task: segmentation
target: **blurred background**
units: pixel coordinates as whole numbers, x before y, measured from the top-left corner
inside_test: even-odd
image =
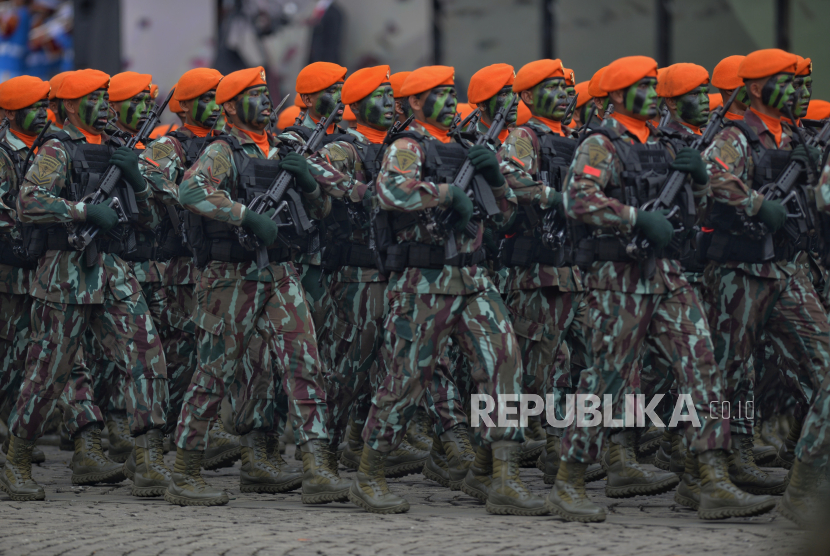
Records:
[[[830,99],[830,48],[821,43],[830,28],[830,0],[65,0],[15,0],[0,2],[0,81],[23,73],[47,78],[66,69],[93,67],[113,74],[126,70],[151,73],[164,94],[185,70],[210,65],[225,73],[249,66],[264,65],[273,95],[292,93],[297,72],[312,61],[334,61],[353,70],[382,63],[389,64],[394,72],[436,63],[455,66],[460,99],[465,100],[467,79],[481,67],[500,61],[518,67],[542,57],[561,58],[565,66],[574,70],[577,81],[587,80],[600,67],[621,56],[640,54],[655,57],[662,66],[681,61],[698,63],[711,71],[718,61],[731,54],[744,54],[760,48],[779,47],[813,59],[814,98]]]

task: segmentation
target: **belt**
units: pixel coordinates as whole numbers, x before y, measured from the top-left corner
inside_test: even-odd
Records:
[[[226,240],[211,240],[210,252],[208,259],[217,261],[234,263],[241,262],[250,262],[256,260],[256,251],[243,249],[238,241]],[[283,248],[268,249],[268,257],[270,262],[283,262],[291,260],[291,249]]]

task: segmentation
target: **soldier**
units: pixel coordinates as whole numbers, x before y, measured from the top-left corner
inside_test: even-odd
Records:
[[[57,94],[68,112],[64,131],[41,146],[18,195],[18,216],[23,223],[34,225],[24,233],[24,249],[40,257],[29,292],[34,298],[31,327],[33,331],[26,361],[26,375],[10,425],[11,439],[8,458],[0,479],[0,487],[15,500],[43,500],[45,491],[31,477],[31,451],[66,384],[82,336],[90,328],[111,359],[129,373],[127,398],[131,432],[141,450],[140,456],[150,461],[143,474],[137,474],[134,488],[157,489],[158,483],[149,472],[168,473],[162,459],[162,434],[167,403],[166,367],[161,344],[133,271],[118,253],[125,249],[118,237],[128,238],[134,226],[149,222],[148,187],[139,168],[138,155],[130,149],[115,149],[107,144],[110,138],[102,133],[107,121],[109,75],[96,70],[78,70],[64,79]],[[100,467],[100,480],[121,481],[121,466],[108,461],[100,449],[100,422],[87,425],[76,442],[85,456],[72,469]],[[122,178],[114,191],[131,223],[119,224],[119,214],[107,204],[91,204],[80,200],[87,194],[86,184],[93,184],[111,163],[121,170]],[[100,227],[102,235],[118,226],[118,235],[97,239],[99,252],[92,266],[86,265],[85,254],[70,247],[65,224],[91,224]]]
[[[409,104],[408,98],[402,96],[401,91],[403,84],[408,76],[413,72],[410,71],[396,72],[390,76],[390,85],[392,86],[395,102],[396,120],[402,123],[412,114],[412,110]]]
[[[57,98],[57,92],[62,82],[66,76],[73,72],[70,71],[57,74],[49,81],[50,85],[49,100],[49,109],[55,114],[55,121],[52,125],[52,131],[58,131],[62,129],[67,116],[65,108],[63,104],[63,100]]]
[[[771,510],[775,503],[771,497],[755,497],[742,492],[731,483],[726,469],[730,435],[716,414],[710,414],[709,402],[719,399],[720,377],[714,363],[711,340],[701,304],[683,275],[675,253],[667,250],[674,234],[672,225],[662,212],[651,212],[638,208],[657,195],[665,177],[649,180],[646,176],[665,176],[671,169],[689,174],[694,185],[687,185],[677,201],[687,226],[695,214],[687,206],[702,205],[709,176],[697,150],[682,148],[672,162],[671,152],[645,124],[657,115],[656,62],[649,57],[635,56],[618,59],[604,69],[600,84],[614,106],[614,112],[580,144],[566,178],[563,195],[567,216],[584,225],[587,236],[578,243],[576,260],[587,268],[583,278],[586,294],[589,342],[593,365],[581,373],[577,394],[611,395],[614,402],[627,383],[636,385],[636,368],[642,345],[672,362],[674,377],[689,393],[702,425],[699,429],[686,422],[686,436],[690,447],[700,460],[699,517],[707,519],[739,515],[754,515]],[[555,484],[546,500],[550,510],[570,521],[604,521],[605,510],[589,501],[584,488],[585,468],[601,454],[604,430],[573,419],[562,437],[562,457]],[[621,496],[666,492],[679,482],[674,473],[656,474],[637,466],[632,431],[611,432],[610,445],[603,458],[606,468],[624,470],[606,485],[606,493]],[[626,249],[627,238],[640,232],[653,246],[637,260]]]
[[[314,327],[298,274],[290,261],[295,240],[289,237],[275,246],[280,228],[269,216],[258,214],[234,199],[250,200],[267,189],[280,169],[292,173],[303,199],[318,218],[330,210],[303,157],[292,152],[276,163],[277,147],[270,144],[265,130],[270,120],[271,102],[262,67],[241,70],[224,77],[216,89],[215,103],[222,106],[232,126],[229,133],[212,142],[189,170],[179,186],[179,202],[192,213],[186,214],[188,234],[192,239],[198,264],[204,264],[195,292],[198,366],[186,395],[177,429],[176,465],[164,499],[178,505],[221,505],[229,502],[226,493],[211,489],[201,476],[200,469],[209,423],[217,414],[219,404],[252,338],[258,335],[263,344],[261,369],[277,368],[289,398],[289,410],[303,460],[302,499],[304,503],[323,503],[345,499],[350,485],[338,476],[335,456],[328,443],[326,399]],[[243,444],[245,452],[259,466],[268,466],[268,440],[263,432],[255,430]],[[260,270],[255,260],[255,251],[241,247],[234,228],[252,233],[268,250],[270,265]],[[271,374],[251,377],[251,382],[267,388],[273,381]],[[272,489],[296,489],[296,484],[271,485]],[[280,470],[271,470],[270,477],[278,475]],[[272,364],[269,357],[272,352],[277,356]]]
[[[714,202],[709,219],[713,230],[706,253],[709,262],[705,276],[707,290],[712,297],[709,321],[713,333],[716,359],[724,375],[725,397],[735,408],[751,399],[754,369],[746,364],[763,332],[779,354],[790,362],[784,370],[790,378],[784,384],[810,393],[801,394],[817,403],[823,375],[830,364],[830,324],[810,277],[817,270],[809,252],[815,248],[809,241],[809,235],[778,233],[785,224],[809,228],[809,222],[818,222],[818,211],[827,213],[829,196],[824,183],[814,191],[802,180],[794,189],[801,211],[800,217],[788,217],[788,210],[778,199],[768,199],[759,189],[774,180],[790,161],[797,161],[816,176],[819,150],[798,145],[791,128],[781,123],[782,108],[793,99],[793,79],[798,66],[797,56],[774,48],[750,53],[739,65],[738,76],[742,78],[751,104],[743,119],[724,128],[704,154],[710,174],[711,195]],[[788,484],[757,470],[751,455],[753,428],[751,415],[734,411],[730,423],[735,450],[730,460],[729,472],[737,486],[752,492],[783,492]],[[778,456],[792,462],[797,441],[799,446],[798,458],[808,466],[820,460],[820,443],[827,420],[812,421],[813,430],[802,429],[807,409],[797,407],[795,423]],[[812,407],[820,413],[827,408]]]
[[[364,447],[359,470],[349,492],[350,501],[374,513],[398,513],[408,511],[408,502],[390,492],[383,477],[387,455],[401,443],[406,427],[422,397],[437,358],[445,353],[450,336],[471,363],[479,391],[495,396],[520,392],[520,361],[516,340],[501,297],[481,264],[487,257],[482,248],[483,223],[477,223],[474,238],[464,232],[474,208],[464,191],[448,183],[466,157],[488,183],[505,218],[512,216],[513,208],[496,156],[487,146],[472,147],[467,154],[459,144],[446,145],[446,134],[457,112],[453,67],[433,66],[417,69],[408,76],[400,93],[407,98],[422,133],[407,132],[394,141],[385,154],[377,182],[379,208],[387,212],[395,244],[388,246],[386,266],[390,271],[389,302],[391,307],[385,322],[385,348],[390,354],[388,373],[374,397],[363,435]],[[539,516],[547,512],[541,500],[531,494],[521,481],[518,462],[522,430],[517,427],[491,427],[485,424],[480,433],[482,441],[491,445],[493,470],[487,503],[488,512]],[[453,210],[459,217],[455,235],[448,234],[459,254],[447,260],[444,235],[426,224],[434,208]],[[465,446],[452,429],[440,437],[450,465],[457,468]]]
[[[742,120],[745,112],[748,108],[749,99],[747,95],[742,79],[737,74],[738,68],[746,56],[734,55],[723,59],[715,67],[712,73],[711,80],[711,84],[718,89],[724,100],[728,99],[736,88],[742,89],[736,98],[725,115],[726,120]]]
[[[795,76],[793,82],[793,87],[795,91],[797,102],[794,103],[792,110],[794,116],[797,120],[806,117],[812,96],[812,62],[810,58],[804,58],[797,55],[798,63]],[[784,121],[796,126],[796,122],[790,122],[787,117]]]
[[[584,81],[576,84],[574,88],[575,93],[579,95],[578,98],[573,116],[573,124],[575,129],[579,129],[584,123],[591,105],[593,107],[592,97],[589,90],[590,81]]]
[[[596,71],[589,82],[588,88],[588,92],[596,109],[596,115],[599,123],[604,119],[608,110],[609,110],[610,98],[607,92],[602,90],[601,85],[602,76],[606,67],[603,67]],[[586,123],[593,125],[590,121]]]

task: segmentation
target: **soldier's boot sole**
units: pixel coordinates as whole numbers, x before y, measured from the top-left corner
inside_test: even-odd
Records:
[[[574,514],[564,509],[550,501],[547,496],[545,499],[545,504],[550,513],[560,517],[570,522],[593,523],[604,522],[606,518],[605,514],[592,515]]]
[[[550,511],[547,505],[537,509],[533,509],[525,508],[509,504],[503,504],[491,502],[488,496],[486,503],[486,511],[491,514],[498,515],[532,516],[540,516],[549,514]]]
[[[0,481],[0,489],[8,495],[11,501],[17,502],[40,501],[45,500],[45,492],[41,492],[30,494],[25,495],[13,493],[6,484]]]
[[[71,479],[72,483],[76,485],[90,485],[98,483],[118,483],[124,481],[126,478],[122,467],[120,467],[108,472],[95,472],[80,474],[76,474],[73,472]]]
[[[520,467],[525,468],[531,468],[535,466],[535,461],[539,458],[544,448],[544,444],[535,449],[525,452],[521,452],[519,461]]]
[[[666,461],[666,460],[659,457],[660,453],[658,452],[652,464],[659,469],[666,471],[670,471],[670,461]]]
[[[697,511],[700,505],[698,501],[690,497],[681,494],[679,489],[675,492],[674,499],[675,502],[680,505]]]
[[[462,481],[460,488],[462,492],[482,502],[486,502],[489,495],[489,488],[478,486],[479,481],[470,481],[465,477],[464,481]]]
[[[349,488],[343,490],[334,492],[325,492],[310,494],[303,493],[301,499],[302,503],[310,505],[321,504],[326,504],[334,502],[344,502],[351,499],[350,498]]]
[[[698,509],[698,518],[704,520],[712,520],[727,519],[731,517],[748,517],[761,515],[770,511],[775,508],[776,502],[774,498],[748,507],[740,508],[720,508],[708,510]]]
[[[133,485],[132,488],[132,495],[136,497],[159,497],[164,495],[166,491],[166,486],[150,486],[140,487]]]
[[[645,456],[652,455],[656,452],[660,445],[660,441],[662,440],[662,436],[658,436],[650,440],[639,444],[636,449],[639,461],[639,456]]]
[[[232,467],[241,456],[241,446],[237,446],[222,452],[210,458],[203,459],[202,468],[205,470],[214,470],[227,467]]]
[[[611,498],[626,498],[644,495],[658,495],[672,490],[679,484],[680,480],[676,475],[652,484],[629,485],[614,487],[606,485],[605,490],[605,495]]]
[[[118,450],[111,448],[108,450],[107,455],[109,459],[117,463],[125,463],[129,457],[132,451],[132,446],[130,449],[124,450]]]
[[[398,478],[413,474],[419,473],[424,467],[427,458],[415,460],[409,462],[405,462],[386,468],[385,473],[385,478]]]
[[[396,506],[379,509],[369,504],[361,497],[353,493],[350,488],[348,491],[348,500],[359,507],[370,513],[379,514],[394,514],[405,513],[409,511],[410,507],[409,503],[406,501]]]
[[[787,503],[786,498],[782,498],[778,504],[777,509],[778,513],[782,515],[782,516],[796,524],[800,528],[807,528],[808,524],[797,512],[791,509]]]
[[[771,487],[762,487],[739,482],[732,478],[733,484],[742,490],[751,494],[760,495],[776,495],[783,494],[786,490],[789,483],[789,477],[782,484]]]
[[[591,464],[586,471],[585,476],[585,482],[586,484],[604,479],[607,475],[607,471],[599,464]]]
[[[281,484],[257,484],[253,483],[249,484],[240,484],[240,492],[245,493],[278,494],[293,491],[301,487],[302,485],[302,477],[300,476],[293,480],[291,480]]]
[[[350,470],[356,471],[359,467],[360,459],[360,452],[355,453],[353,450],[345,449],[339,459],[340,463],[345,467]],[[391,474],[386,476],[391,477]]]
[[[449,479],[443,476],[437,472],[432,469],[430,465],[430,458],[424,465],[422,470],[422,474],[427,478],[433,481],[446,488],[450,488],[450,483]]]
[[[172,504],[182,506],[215,506],[226,505],[229,501],[228,497],[224,492],[221,496],[207,499],[195,499],[184,496],[175,495],[166,490],[164,493],[164,500]]]

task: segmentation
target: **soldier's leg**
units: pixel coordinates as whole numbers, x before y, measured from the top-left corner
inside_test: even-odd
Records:
[[[318,332],[322,331],[325,321],[328,302],[327,283],[331,276],[324,274],[321,266],[304,263],[301,270],[300,279],[303,288],[306,294],[306,298],[310,305],[310,312],[315,328]]]
[[[25,373],[25,361],[29,342],[31,317],[32,298],[25,294],[0,293],[0,366],[0,402],[14,403]]]
[[[162,321],[165,325],[162,337],[162,344],[168,369],[168,381],[169,399],[168,422],[165,432],[169,435],[173,433],[180,413],[185,393],[192,379],[196,366],[197,357],[196,348],[196,328],[192,317],[195,311],[194,285],[189,284],[165,286],[167,303],[161,316]]]

